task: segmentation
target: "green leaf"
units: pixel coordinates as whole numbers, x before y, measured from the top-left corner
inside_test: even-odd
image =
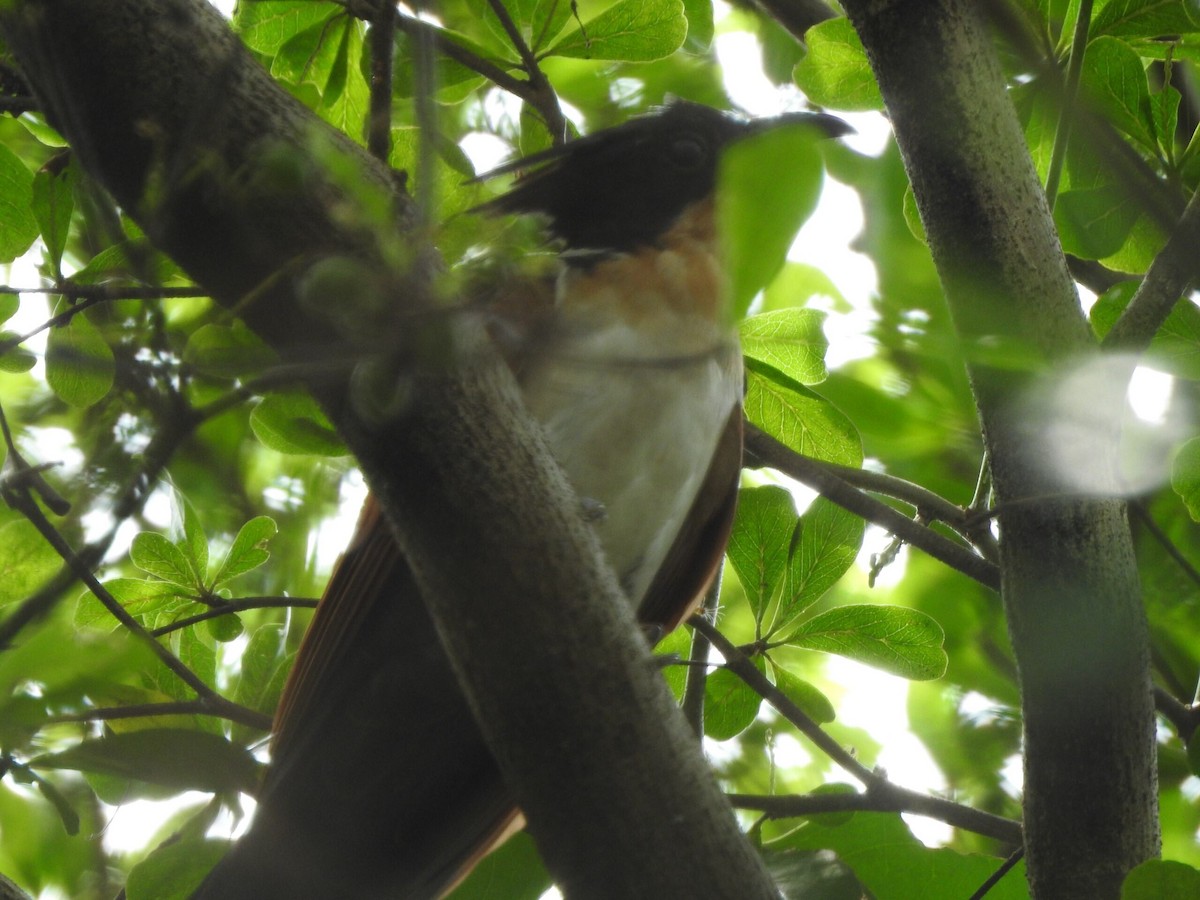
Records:
[[[915,238],[923,243],[927,244],[928,240],[916,201],[915,194],[910,183],[905,188],[902,205],[902,213],[910,232]]]
[[[1182,302],[1176,304],[1151,342],[1145,359],[1148,364],[1177,377],[1200,382],[1200,308],[1193,303]],[[1124,282],[1113,287],[1098,299],[1088,314],[1097,336],[1103,338],[1109,331],[1129,302],[1138,285],[1138,282]]]
[[[847,18],[833,18],[809,28],[805,35],[808,51],[794,69],[793,76],[795,82],[811,101],[820,106],[849,111],[883,110],[883,101],[861,41]]]
[[[785,627],[822,597],[854,563],[860,548],[865,530],[865,521],[819,496],[799,519],[798,537],[792,540],[784,590],[777,618],[772,630],[777,631]]]
[[[777,688],[782,692],[810,718],[819,724],[826,724],[835,720],[836,712],[833,705],[823,692],[809,682],[800,678],[781,666],[772,664],[773,680]]]
[[[1200,870],[1181,862],[1168,860],[1149,860],[1135,867],[1126,877],[1122,887],[1121,900],[1193,900],[1200,895]]]
[[[23,347],[17,345],[0,355],[0,372],[15,373],[20,373],[28,371],[36,365],[37,359],[33,353]],[[9,331],[0,331],[0,344],[19,339],[20,335]]]
[[[775,128],[733,145],[721,156],[717,193],[717,228],[730,280],[730,296],[736,316],[742,316],[757,293],[768,285],[781,269],[799,228],[812,212],[820,195],[824,170],[816,144],[829,136],[814,125],[799,124]]]
[[[726,668],[718,668],[707,677],[705,685],[704,726],[705,736],[718,741],[729,740],[744,731],[755,719],[762,701],[762,697],[731,671]],[[755,665],[761,671],[763,667],[761,658],[755,658]]]
[[[687,34],[688,25],[682,0],[621,0],[565,37],[543,55],[603,60],[649,61],[667,57],[681,46]]]
[[[38,360],[33,353],[18,345],[0,355],[0,372],[18,374],[31,370]],[[0,331],[0,344],[21,337],[14,332]]]
[[[286,660],[283,628],[277,624],[267,624],[258,628],[252,633],[242,657],[240,674],[233,697],[235,702],[268,715],[274,712],[279,700],[280,681],[277,677]]]
[[[1151,113],[1157,145],[1169,158],[1173,158],[1173,150],[1178,122],[1178,112],[1182,97],[1176,88],[1168,84],[1151,96]]]
[[[532,839],[526,831],[522,831],[502,844],[500,848],[489,854],[476,866],[462,883],[448,895],[447,900],[537,900],[552,886],[553,880],[546,871]]]
[[[799,520],[792,497],[785,489],[775,486],[743,488],[739,494],[735,519],[727,551],[728,556],[755,614],[756,621],[761,621],[785,574],[792,535]]]
[[[745,355],[763,362],[802,384],[814,384],[824,380],[826,376],[825,359],[828,343],[822,328],[826,315],[821,311],[793,308],[763,313],[744,320],[739,324],[740,342]]]
[[[2,323],[10,318],[19,310],[20,304],[20,298],[15,294],[0,294],[0,323]]]
[[[102,582],[102,586],[128,613],[144,623],[160,611],[173,611],[185,603],[193,603],[194,585],[181,586],[168,581],[153,579],[118,578]],[[115,631],[120,625],[94,594],[89,590],[83,592],[77,600],[74,622],[77,628],[97,628],[108,631]]]
[[[557,37],[573,14],[571,0],[538,0],[533,11],[530,29],[530,48],[537,54]]]
[[[815,297],[822,297],[832,301],[833,309],[844,312],[851,312],[851,306],[827,274],[817,267],[802,263],[788,261],[764,291],[762,310],[768,312],[802,306]]]
[[[866,605],[849,605],[829,610],[803,622],[784,642],[790,645],[838,654],[912,680],[926,680],[941,677],[949,661],[943,647],[945,634],[936,621],[919,611],[901,607]]]
[[[21,518],[0,526],[0,607],[24,599],[43,585],[62,566],[62,560],[33,524]]]
[[[266,542],[276,534],[278,529],[275,520],[268,516],[258,516],[246,522],[240,529],[229,550],[213,578],[213,588],[217,587],[240,575],[252,570],[266,562],[270,554],[265,548]]]
[[[259,766],[249,752],[219,736],[196,730],[167,728],[138,730],[84,741],[64,751],[37,756],[28,763],[34,769],[67,769],[137,780],[184,790],[197,790],[213,792],[254,791],[257,782]]]
[[[1125,42],[1116,38],[1104,36],[1089,42],[1080,73],[1081,86],[1091,100],[1113,125],[1151,150],[1155,149],[1148,83],[1145,70],[1136,52]]]
[[[687,50],[703,51],[708,49],[712,42],[715,30],[714,15],[714,5],[708,0],[683,0],[688,26],[686,41]]]
[[[229,841],[192,838],[179,841],[162,843],[131,868],[125,886],[126,900],[188,900],[209,872],[225,854],[231,845]],[[255,4],[241,3],[242,7]]]
[[[183,550],[164,536],[154,532],[142,532],[134,537],[130,549],[130,559],[139,569],[165,581],[191,591],[203,590],[203,584],[197,581],[194,570]]]
[[[340,36],[326,82],[321,92],[322,101],[317,110],[322,119],[360,143],[365,143],[365,125],[369,103],[369,87],[362,74],[363,38],[357,23],[347,18],[340,30]]]
[[[72,316],[68,324],[51,330],[47,340],[46,359],[46,380],[53,391],[67,404],[81,408],[91,406],[106,396],[112,387],[115,377],[115,365],[113,352],[99,331],[84,314]]]
[[[1200,438],[1195,438],[1185,443],[1178,451],[1171,465],[1171,487],[1179,495],[1193,520],[1200,522]]]
[[[995,872],[998,864],[993,856],[981,854],[965,854],[946,848],[927,848],[914,837],[898,814],[858,812],[842,824],[829,824],[824,816],[816,817],[807,825],[766,846],[769,850],[799,849],[832,851],[855,875],[873,897],[888,898],[968,898]],[[988,891],[987,900],[1029,900],[1023,861]]]
[[[268,56],[275,56],[286,43],[301,33],[321,25],[341,10],[335,3],[311,2],[298,3],[293,0],[257,0],[253,2],[239,2],[232,24],[249,48]]]
[[[203,374],[219,378],[235,378],[257,373],[278,359],[272,350],[240,320],[236,320],[230,325],[209,323],[192,332],[183,351],[183,360]]]
[[[1196,31],[1196,22],[1189,13],[1188,7],[1190,0],[1108,0],[1094,16],[1090,25],[1090,33],[1094,38],[1104,34],[1137,36],[1150,38]]]
[[[1140,213],[1136,203],[1130,199],[1127,189],[1114,185],[1103,185],[1098,187],[1064,191],[1058,195],[1054,215],[1065,251],[1085,259],[1102,259],[1116,253],[1129,235]]]
[[[181,507],[184,536],[179,546],[185,555],[195,583],[202,586],[206,584],[209,557],[208,540],[194,507],[181,495],[177,495],[177,501]]]
[[[752,423],[797,452],[823,460],[857,467],[862,461],[861,439],[853,425],[834,405],[795,381],[763,367],[752,359],[747,364],[747,390],[744,404],[747,417]]]
[[[61,277],[61,258],[65,248],[74,205],[75,167],[69,165],[56,173],[43,168],[35,175],[32,186],[32,207],[46,250],[47,261],[56,278]]]
[[[33,196],[33,175],[21,160],[4,144],[0,144],[0,263],[10,262],[23,254],[31,245],[39,233],[37,220],[31,208]]]
[[[344,456],[347,451],[322,411],[307,393],[290,392],[271,395],[263,399],[250,415],[250,425],[255,435],[265,446],[282,453],[292,455],[314,454],[324,456]]]

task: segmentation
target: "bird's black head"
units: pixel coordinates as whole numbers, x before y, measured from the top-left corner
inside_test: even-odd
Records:
[[[627,251],[656,242],[688,205],[711,195],[715,185],[721,151],[737,139],[789,121],[812,121],[832,136],[845,133],[848,127],[834,117],[800,112],[773,119],[747,120],[695,103],[677,100],[659,110],[545,152],[509,163],[481,177],[516,171],[532,170],[511,191],[476,208],[487,213],[542,213],[550,219],[550,233],[564,241],[568,249],[584,251]]]

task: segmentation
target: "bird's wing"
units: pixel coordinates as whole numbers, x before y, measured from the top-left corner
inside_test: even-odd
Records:
[[[736,404],[719,439],[710,464],[692,507],[638,609],[638,617],[641,622],[662,626],[664,634],[674,629],[695,611],[719,569],[732,526],[742,465],[743,421],[741,405]]]

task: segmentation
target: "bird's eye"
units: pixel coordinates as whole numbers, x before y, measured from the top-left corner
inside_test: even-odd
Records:
[[[700,138],[693,134],[684,134],[673,139],[669,144],[667,150],[668,159],[672,165],[683,170],[694,170],[704,163],[708,154],[706,145]]]

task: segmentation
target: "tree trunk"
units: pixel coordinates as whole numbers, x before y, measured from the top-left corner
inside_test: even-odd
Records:
[[[29,0],[0,6],[0,29],[52,121],[68,138],[85,166],[157,244],[301,372],[361,464],[389,516],[476,715],[551,870],[570,897],[773,897],[776,893],[757,855],[744,840],[658,670],[574,497],[522,405],[511,377],[467,314],[420,316],[431,309],[437,262],[402,233],[410,205],[387,172],[350,141],[331,132],[259,69],[206,0],[109,0],[103,3]],[[339,296],[313,265],[332,256],[351,257],[358,290]],[[434,340],[455,358],[419,363]],[[377,213],[381,194],[394,205],[394,219]],[[410,390],[402,391],[379,372],[402,374]],[[384,261],[413,260],[404,270]]]
[[[1046,465],[1047,448],[1075,452],[1103,472],[1115,457],[1115,431],[1089,435],[1086,448],[1057,440],[1062,410],[1078,416],[1093,406],[1124,401],[1120,390],[1108,398],[1097,383],[1059,403],[1055,414],[1033,399],[1070,382],[1066,372],[1097,355],[993,49],[991,37],[974,0],[910,0],[885,4],[849,0],[844,4],[866,48],[890,114],[947,300],[965,350],[991,467],[1001,530],[1003,599],[1021,678],[1025,745],[1024,811],[1029,881],[1036,898],[1118,898],[1125,873],[1159,851],[1155,743],[1147,632],[1125,509],[1119,500],[1087,496]]]

